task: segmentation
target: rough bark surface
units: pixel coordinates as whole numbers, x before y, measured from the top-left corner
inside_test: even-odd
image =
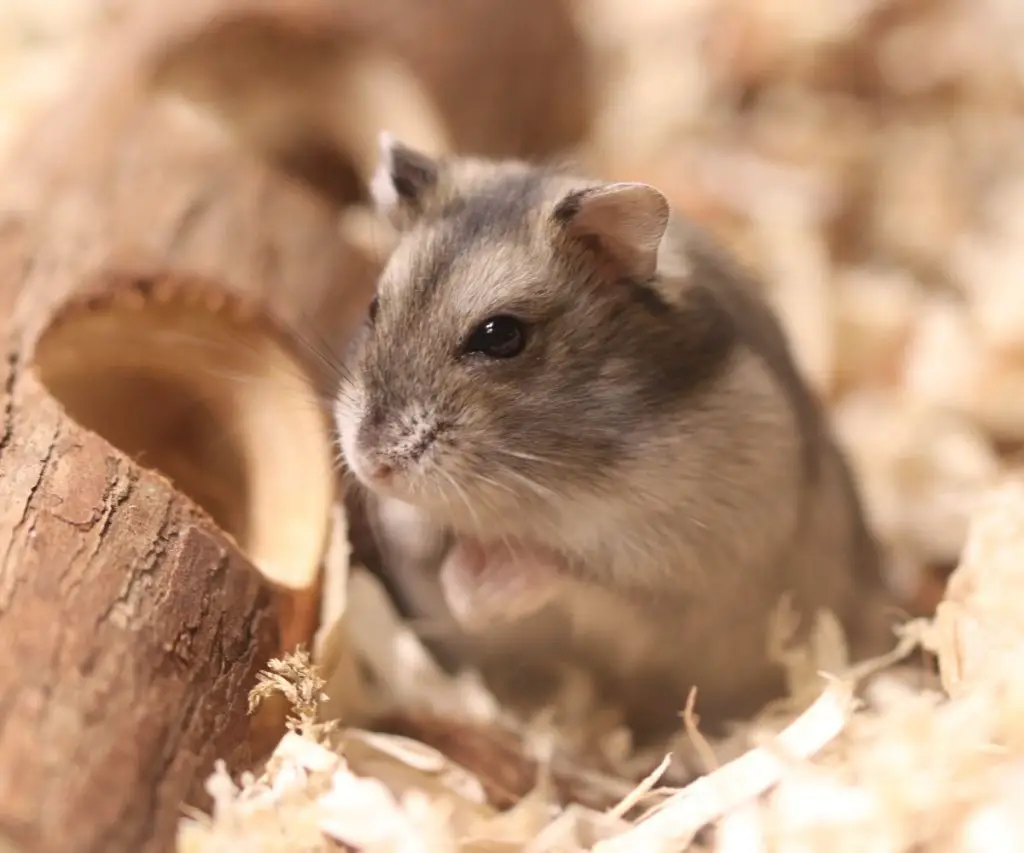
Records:
[[[246,700],[257,670],[277,648],[277,627],[267,590],[242,556],[195,507],[158,474],[143,470],[99,438],[69,421],[50,397],[10,359],[2,367],[8,390],[0,449],[0,829],[28,851],[169,850],[181,802],[200,793],[195,784],[217,757],[243,767],[248,759]]]
[[[241,769],[253,747],[245,700],[258,670],[279,649],[278,605],[238,546],[161,474],[143,466],[70,418],[32,372],[33,346],[56,312],[105,272],[152,269],[164,279],[196,274],[292,325],[314,315],[330,315],[343,326],[357,314],[359,301],[325,308],[331,293],[369,287],[372,264],[341,244],[332,208],[239,152],[184,110],[140,103],[132,90],[134,58],[107,44],[72,93],[29,134],[0,182],[0,696],[0,836],[12,839],[24,853],[152,853],[170,850],[182,801],[196,798],[215,757]]]

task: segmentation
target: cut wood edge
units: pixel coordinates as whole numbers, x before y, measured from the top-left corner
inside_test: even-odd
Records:
[[[156,470],[203,512],[242,552],[277,593],[282,652],[310,643],[318,625],[320,570],[329,539],[335,488],[333,440],[314,376],[299,353],[298,343],[258,302],[193,276],[110,270],[63,304],[40,334],[32,351],[30,370],[73,420],[101,437],[146,468]]]

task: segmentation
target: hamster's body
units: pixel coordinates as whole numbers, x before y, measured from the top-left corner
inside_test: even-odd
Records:
[[[778,322],[739,268],[696,229],[671,215],[660,192],[639,184],[605,184],[526,165],[461,159],[439,162],[389,141],[374,192],[402,235],[381,279],[372,319],[357,344],[351,376],[339,393],[337,416],[345,460],[363,489],[383,569],[411,612],[437,618],[448,611],[437,567],[460,579],[463,615],[487,604],[486,624],[440,646],[451,658],[480,665],[500,693],[522,699],[551,685],[563,666],[582,663],[623,706],[636,729],[649,733],[675,724],[692,686],[705,721],[749,713],[782,690],[781,672],[765,656],[770,615],[782,596],[790,593],[800,613],[828,607],[841,619],[856,657],[883,651],[892,641],[881,614],[887,596],[849,471],[818,406],[798,375]],[[486,595],[490,571],[509,608],[533,600],[532,611],[500,621]],[[519,574],[528,591],[514,596]]]

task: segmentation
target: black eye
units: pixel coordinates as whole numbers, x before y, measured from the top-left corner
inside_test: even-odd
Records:
[[[375,323],[378,310],[378,299],[375,295],[368,307],[368,316],[371,324]]]
[[[517,318],[506,315],[499,315],[486,320],[477,327],[468,338],[464,347],[464,354],[478,353],[491,358],[503,359],[512,358],[520,354],[525,347],[527,337],[525,324]]]

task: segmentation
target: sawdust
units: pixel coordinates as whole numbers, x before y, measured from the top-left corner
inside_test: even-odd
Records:
[[[777,708],[766,730],[746,733],[758,743],[683,788],[659,787],[670,757],[623,797],[603,808],[565,802],[553,781],[552,744],[541,754],[533,786],[510,810],[496,808],[476,774],[441,751],[402,736],[336,726],[338,721],[314,721],[311,711],[324,683],[304,652],[274,663],[254,695],[255,702],[275,688],[296,704],[290,732],[281,742],[262,775],[235,784],[222,766],[207,783],[215,804],[212,815],[191,815],[182,822],[178,849],[190,853],[223,853],[227,851],[330,851],[339,847],[371,851],[593,851],[603,853],[686,850],[710,826],[716,830],[703,849],[734,851],[870,850],[875,851],[1017,849],[1024,840],[1024,814],[1020,809],[1024,776],[1024,678],[1018,663],[1024,651],[1024,621],[1017,616],[1016,589],[1024,590],[1024,483],[1012,480],[989,495],[972,523],[965,554],[935,619],[907,623],[900,647],[885,660],[822,676],[811,703],[796,700],[784,711]],[[943,686],[922,690],[889,675],[889,668],[918,645],[936,653]],[[854,700],[856,681],[873,674],[877,680],[866,704]],[[797,675],[804,697],[809,682]]]

